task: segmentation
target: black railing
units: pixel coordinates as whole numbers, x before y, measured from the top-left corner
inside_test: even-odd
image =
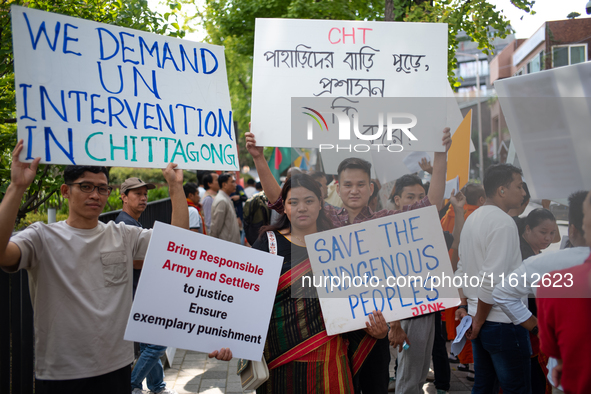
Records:
[[[30,299],[27,271],[21,270],[13,274],[8,274],[0,269],[0,393],[21,394],[33,394],[35,382],[34,375],[34,339],[33,312]],[[149,202],[139,221],[144,228],[152,228],[156,220],[170,224],[171,220],[172,208],[170,198]],[[98,219],[105,223],[115,219],[121,210],[101,214]]]

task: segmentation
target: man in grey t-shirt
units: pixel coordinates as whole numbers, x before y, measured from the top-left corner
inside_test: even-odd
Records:
[[[48,225],[37,223],[11,238],[12,231],[23,195],[34,180],[40,157],[30,163],[21,163],[18,158],[23,149],[23,140],[17,143],[12,155],[11,182],[0,205],[0,268],[10,273],[25,268],[29,273],[31,298],[33,306],[36,343],[35,347],[37,390],[42,393],[77,393],[102,392],[130,394],[130,366],[133,356],[132,343],[122,340],[131,305],[131,261],[144,259],[152,231],[111,222],[105,225],[97,220],[112,189],[108,184],[108,173],[105,167],[68,166],[64,173],[65,184],[61,185],[61,193],[68,200],[69,215],[66,221]],[[188,209],[182,186],[183,172],[172,163],[162,172],[168,183],[173,208],[172,225],[188,229]],[[224,348],[209,355],[226,361],[231,358],[231,350]]]

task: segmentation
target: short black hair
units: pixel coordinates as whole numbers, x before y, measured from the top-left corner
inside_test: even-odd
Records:
[[[325,173],[320,171],[317,171],[310,174],[309,174],[312,178],[316,180],[319,179],[323,178],[326,179],[326,175]]]
[[[253,185],[253,187],[256,183],[256,182],[253,178],[249,178],[246,183],[248,184],[246,185]]]
[[[261,182],[256,182],[255,188],[258,190],[263,190]]]
[[[584,234],[583,227],[583,204],[588,194],[588,191],[578,191],[573,193],[568,197],[569,205],[569,225],[572,224],[582,235]]]
[[[219,187],[222,188],[222,185],[227,182],[230,178],[234,177],[234,174],[230,173],[225,173],[221,175],[219,175],[218,180]]]
[[[552,213],[548,209],[542,208],[536,208],[529,213],[525,218],[517,218],[516,223],[518,228],[519,236],[523,235],[525,231],[527,226],[529,226],[531,230],[540,225],[543,221],[548,220],[554,221],[555,223],[556,219]]]
[[[342,172],[347,169],[360,169],[366,173],[371,180],[371,168],[372,164],[365,160],[358,158],[350,157],[352,158],[347,158],[342,161],[341,162],[338,167],[337,174],[338,172],[338,178],[340,181],[340,176]]]
[[[104,173],[107,179],[107,183],[109,183],[109,174],[107,168],[103,166],[78,166],[70,165],[65,168],[63,176],[64,178],[64,183],[68,184],[72,183],[78,179],[83,176],[84,172],[90,172],[96,174],[100,173]]]
[[[517,174],[522,175],[522,170],[517,167],[507,163],[493,165],[486,169],[483,182],[486,195],[489,198],[494,196],[498,188],[502,186],[508,187],[513,180],[513,174]]]
[[[198,187],[195,183],[189,182],[184,185],[183,186],[184,192],[186,197],[187,197],[191,194],[193,194],[197,193],[198,189]]]
[[[465,195],[467,204],[472,205],[477,205],[479,198],[482,197],[486,199],[486,194],[483,185],[474,183],[468,183],[464,186],[463,193]]]
[[[404,188],[409,186],[420,185],[425,189],[421,179],[417,175],[413,174],[406,174],[396,180],[394,188],[394,192],[391,196],[391,201],[394,202],[394,197],[398,196],[400,197]]]
[[[212,183],[213,183],[213,173],[208,173],[204,175],[202,179],[204,189],[207,190],[210,188],[209,184]]]

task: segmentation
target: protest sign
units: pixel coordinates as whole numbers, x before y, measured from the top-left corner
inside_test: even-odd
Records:
[[[458,127],[452,137],[452,145],[448,153],[447,176],[447,180],[449,181],[459,176],[458,190],[456,188],[456,192],[464,186],[469,181],[470,161],[471,125],[471,109]]]
[[[455,306],[459,303],[458,290],[453,284],[453,273],[436,207],[432,206],[306,236],[307,249],[314,274],[313,278],[302,278],[302,287],[316,287],[328,334],[332,335],[365,327],[368,314],[377,309],[383,313],[387,322],[421,315]]]
[[[211,352],[228,346],[235,357],[260,361],[267,333],[283,259],[277,256],[157,222],[154,228],[124,338],[127,340],[206,352]]]
[[[260,146],[292,146],[290,135],[291,97],[336,97],[345,96],[351,98],[374,97],[446,97],[449,84],[447,80],[447,25],[443,23],[416,23],[279,19],[256,19],[253,68],[252,119],[252,129]],[[445,126],[447,107],[443,99],[439,108],[433,108],[433,116],[440,126],[439,132]]]
[[[587,62],[496,81],[495,85],[515,150],[531,195],[535,198],[556,199],[566,198],[572,193],[580,190],[591,189],[591,178],[587,172],[591,165],[591,135],[588,128],[591,123],[591,63]]]
[[[223,47],[188,41],[17,6],[11,6],[18,130],[18,137],[23,139],[25,146],[20,159],[27,162],[41,156],[41,163],[163,168],[171,161],[186,169],[238,170],[238,159]]]

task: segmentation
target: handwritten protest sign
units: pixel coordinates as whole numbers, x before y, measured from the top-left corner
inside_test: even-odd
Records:
[[[277,256],[157,222],[152,235],[124,338],[128,340],[207,352],[229,347],[235,357],[260,361],[266,337],[283,258]]]
[[[588,128],[591,123],[591,63],[587,62],[578,64],[496,81],[495,86],[517,156],[531,195],[535,198],[558,199],[565,198],[575,191],[591,189],[591,178],[588,173],[591,163],[591,135]]]
[[[309,281],[317,289],[328,334],[332,335],[365,327],[366,316],[376,309],[381,311],[388,322],[437,311],[459,304],[458,291],[451,280],[453,274],[436,207],[429,207],[389,216],[337,229],[306,236],[306,242],[314,277],[309,280],[303,279],[301,284],[308,287]]]
[[[25,147],[20,159],[27,162],[40,155],[42,163],[164,168],[171,161],[186,169],[237,170],[238,162],[223,47],[193,42],[12,5],[12,18],[18,129],[18,137],[24,139]]]
[[[371,97],[447,97],[447,24],[414,23],[278,19],[256,19],[253,69],[252,128],[260,145],[273,146],[292,146],[290,135],[290,102],[292,97],[335,97],[344,96],[352,98]],[[445,127],[445,102],[441,101],[443,112],[439,115],[441,128]]]

